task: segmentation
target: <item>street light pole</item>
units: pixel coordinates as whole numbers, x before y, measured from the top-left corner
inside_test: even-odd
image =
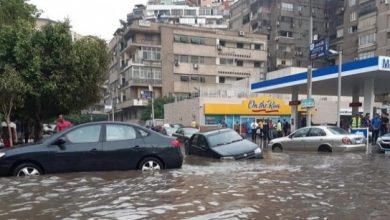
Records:
[[[307,74],[307,99],[311,99],[312,97],[312,65],[311,61],[310,52],[309,53],[309,62]],[[309,52],[310,50],[310,45],[312,44],[313,34],[313,26],[312,7],[312,0],[309,0],[309,14],[310,18],[309,25]],[[310,111],[311,107],[307,107],[306,116],[306,125],[310,127],[311,125],[311,116]]]
[[[151,85],[149,85],[149,90],[151,93],[152,109],[152,126],[153,128],[155,124],[155,120],[154,107],[154,97],[153,86]]]

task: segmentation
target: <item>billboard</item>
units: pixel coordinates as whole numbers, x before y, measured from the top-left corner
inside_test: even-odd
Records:
[[[326,56],[328,53],[329,48],[329,44],[328,39],[323,39],[315,41],[310,45],[310,59],[313,60]]]

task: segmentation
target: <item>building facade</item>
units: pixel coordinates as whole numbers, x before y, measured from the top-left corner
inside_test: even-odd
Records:
[[[112,58],[107,83],[107,90],[104,102],[108,105],[112,103],[115,120],[126,121],[139,120],[144,109],[147,105],[151,95],[155,97],[166,96],[171,96],[179,98],[199,95],[200,89],[215,86],[232,84],[238,80],[247,79],[248,83],[259,80],[266,70],[267,58],[267,41],[264,35],[251,34],[243,35],[239,32],[216,30],[151,22],[146,20],[136,20],[123,29],[119,29],[109,44],[110,51]]]
[[[230,11],[231,16],[230,23],[230,29],[235,30],[256,33],[261,33],[268,36],[268,67],[269,71],[280,69],[291,66],[300,67],[307,67],[309,63],[309,46],[310,36],[309,32],[310,22],[310,14],[313,16],[313,40],[322,39],[327,38],[332,35],[335,29],[336,23],[334,23],[333,8],[335,4],[339,4],[340,0],[246,0],[241,0],[232,5]],[[328,65],[328,60],[322,60],[313,61],[313,67],[316,68]]]

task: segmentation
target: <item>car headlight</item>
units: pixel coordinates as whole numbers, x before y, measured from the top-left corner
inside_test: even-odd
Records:
[[[4,157],[5,155],[5,153],[1,152],[0,153],[0,158]]]
[[[226,157],[222,157],[219,159],[224,160],[232,160],[236,159],[232,156],[228,156]]]
[[[261,153],[261,149],[259,147],[255,149],[254,152],[254,153],[258,154]]]

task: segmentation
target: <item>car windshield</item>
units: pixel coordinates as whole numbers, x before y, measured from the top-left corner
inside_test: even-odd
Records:
[[[185,128],[187,129],[183,129],[185,135],[188,136],[192,136],[193,134],[198,132],[199,130],[195,128]]]
[[[349,134],[348,131],[345,130],[341,128],[337,127],[327,127],[328,129],[331,133],[336,135],[341,134]]]
[[[208,136],[208,139],[211,147],[215,147],[231,143],[241,141],[244,139],[235,131],[222,131]]]

